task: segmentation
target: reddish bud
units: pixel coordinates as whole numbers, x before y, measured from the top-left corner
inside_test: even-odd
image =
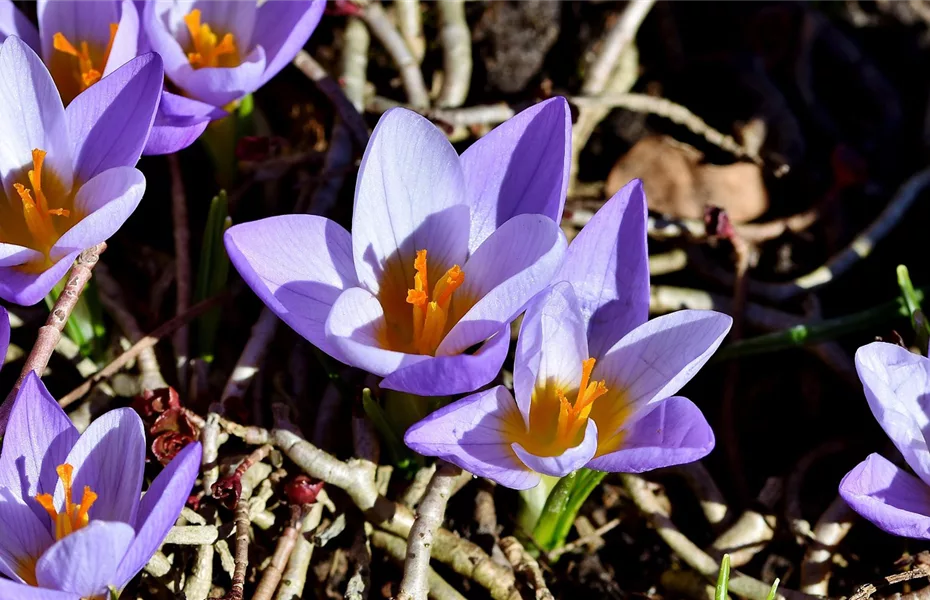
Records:
[[[146,418],[150,418],[154,415],[162,413],[170,409],[179,409],[181,405],[178,393],[174,388],[169,387],[152,390],[144,390],[142,394],[137,395],[133,403],[133,408],[141,415]]]
[[[316,502],[317,497],[324,485],[323,481],[313,483],[311,479],[304,475],[298,475],[285,485],[285,493],[290,503],[294,505],[303,505],[312,504]]]
[[[242,493],[241,476],[233,475],[233,476],[222,478],[215,483],[212,488],[213,497],[231,510],[235,508]]]

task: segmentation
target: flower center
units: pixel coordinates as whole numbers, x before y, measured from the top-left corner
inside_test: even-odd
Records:
[[[110,34],[109,40],[100,60],[96,65],[88,42],[82,40],[76,47],[60,32],[55,33],[53,37],[53,46],[55,50],[74,57],[77,62],[76,78],[80,87],[81,92],[101,79],[110,54],[118,27],[118,23],[109,23]]]
[[[597,359],[589,358],[582,362],[582,380],[574,403],[570,403],[561,389],[556,392],[559,399],[559,412],[556,436],[559,441],[572,445],[585,425],[593,407],[595,400],[606,394],[608,390],[604,380],[593,382],[589,380]]]
[[[414,279],[414,287],[407,291],[406,302],[412,305],[413,319],[413,347],[418,354],[433,354],[441,341],[445,332],[452,295],[464,282],[465,276],[459,265],[455,265],[445,273],[435,285],[431,298],[428,291],[427,262],[427,250],[418,250],[414,265],[416,272]]]
[[[73,466],[67,463],[57,466],[56,471],[63,485],[65,502],[62,512],[58,512],[55,507],[53,496],[49,494],[40,494],[35,497],[36,501],[48,512],[55,526],[55,538],[59,540],[88,525],[89,519],[89,510],[97,499],[97,494],[92,491],[89,486],[85,486],[80,503],[76,505],[72,499]]]
[[[70,217],[70,211],[64,208],[50,209],[44,192],[42,188],[42,170],[46,152],[36,148],[32,152],[33,168],[27,172],[31,190],[20,183],[12,184],[20,198],[26,226],[35,243],[37,249],[48,255],[51,248],[57,240],[59,236],[52,219],[53,216],[64,217]]]
[[[238,65],[238,51],[233,34],[227,32],[217,44],[218,36],[214,33],[209,25],[201,22],[201,9],[194,9],[183,18],[187,26],[191,39],[192,51],[187,54],[188,59],[192,67],[196,69],[207,67],[232,67]]]

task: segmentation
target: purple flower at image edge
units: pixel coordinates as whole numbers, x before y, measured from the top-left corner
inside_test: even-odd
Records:
[[[39,302],[64,275],[78,254],[108,239],[118,230],[139,204],[145,189],[145,177],[135,167],[149,135],[160,96],[163,73],[160,57],[151,53],[132,59],[79,95],[65,108],[48,70],[33,50],[17,37],[11,35],[0,46],[0,225],[0,298],[25,306]]]
[[[10,579],[0,579],[0,597],[27,600],[72,600],[107,597],[109,586],[121,590],[144,566],[160,546],[186,502],[200,469],[201,451],[199,443],[188,445],[155,479],[140,500],[145,465],[146,445],[144,426],[139,416],[130,408],[112,410],[99,418],[81,435],[35,374],[30,372],[15,398],[0,457],[0,527],[5,532],[0,538],[0,572]]]
[[[714,436],[702,413],[690,400],[674,395],[691,379],[721,343],[733,322],[729,316],[711,311],[683,310],[648,321],[649,281],[646,241],[646,202],[640,181],[633,181],[607,202],[571,243],[554,285],[538,296],[527,309],[518,338],[513,379],[514,395],[502,385],[474,394],[442,408],[408,429],[404,442],[419,454],[441,457],[473,473],[514,489],[534,488],[542,474],[560,478],[582,467],[611,472],[639,472],[699,460],[713,449]]]
[[[566,194],[570,145],[570,118],[566,101],[558,97],[529,108],[482,137],[460,156],[439,129],[418,114],[400,108],[386,112],[376,126],[362,160],[357,181],[351,234],[332,220],[310,215],[287,215],[234,226],[224,236],[230,260],[255,293],[284,321],[321,350],[343,362],[383,377],[381,387],[425,396],[470,392],[492,380],[498,373],[509,349],[509,325],[536,294],[546,287],[562,262],[567,243],[558,225]]]
[[[879,424],[894,444],[916,477],[878,454],[871,454],[844,477],[839,486],[839,493],[853,510],[889,534],[930,540],[930,452],[926,436],[930,431],[930,359],[913,353],[895,344],[875,342],[858,349],[854,360],[870,408]]]

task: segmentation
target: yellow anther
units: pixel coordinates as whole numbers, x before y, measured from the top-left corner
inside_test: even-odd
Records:
[[[82,41],[76,46],[64,36],[62,32],[55,33],[53,37],[53,48],[58,51],[71,56],[77,59],[77,68],[75,76],[81,92],[101,79],[107,63],[115,38],[118,27],[118,23],[110,23],[109,28],[110,33],[108,42],[102,54],[98,56],[96,61],[91,48],[87,41]]]
[[[236,66],[238,62],[238,50],[232,33],[226,33],[217,44],[217,36],[208,24],[201,22],[201,9],[194,9],[183,18],[191,38],[192,49],[187,55],[190,65],[196,69],[207,67],[227,67]]]
[[[437,283],[433,291],[431,301],[428,291],[427,260],[427,250],[418,250],[414,265],[416,273],[414,277],[414,287],[407,291],[406,302],[412,305],[413,330],[413,343],[414,351],[420,354],[433,354],[444,336],[452,295],[463,283],[465,276],[459,265],[455,265],[446,272]]]

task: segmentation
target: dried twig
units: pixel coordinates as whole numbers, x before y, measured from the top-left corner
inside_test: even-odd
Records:
[[[112,376],[137,357],[142,350],[153,347],[163,337],[173,332],[179,327],[217,306],[227,298],[227,294],[222,294],[203,301],[193,306],[185,313],[174,317],[137,342],[133,346],[80,385],[59,400],[59,405],[65,407],[84,396],[96,384]]]
[[[879,590],[885,587],[896,584],[922,578],[930,577],[930,570],[925,566],[919,564],[916,568],[905,572],[887,576],[876,582],[861,585],[847,600],[866,600]]]
[[[627,4],[622,14],[607,34],[602,43],[601,49],[586,75],[581,91],[588,96],[596,96],[604,92],[608,86],[608,82],[624,50],[633,40],[640,26],[653,5],[655,0],[633,0]]]
[[[439,17],[439,34],[443,49],[443,74],[442,85],[437,103],[441,107],[455,108],[462,105],[466,100],[471,82],[472,64],[471,34],[465,18],[464,0],[439,0],[436,5]]]
[[[456,108],[439,108],[417,107],[378,96],[367,99],[365,110],[376,114],[380,114],[397,107],[404,107],[417,112],[431,121],[448,125],[452,127],[469,127],[479,125],[491,126],[499,124],[514,116],[516,112],[513,108],[504,103]]]
[[[516,571],[526,576],[535,592],[535,600],[555,600],[548,588],[539,565],[527,552],[520,542],[513,535],[501,539],[499,543],[502,550],[507,559]]]
[[[302,596],[311,560],[314,547],[313,543],[308,539],[309,535],[320,523],[324,506],[325,490],[321,490],[317,498],[317,502],[312,505],[303,521],[301,533],[297,538],[295,548],[291,554],[276,596],[274,600],[293,600]]]
[[[710,474],[701,462],[696,462],[672,468],[675,473],[679,474],[698,499],[707,521],[716,532],[722,529],[731,518],[730,511],[724,496]]]
[[[367,126],[356,108],[346,96],[339,84],[331,77],[322,66],[305,51],[300,50],[292,63],[303,73],[315,83],[320,90],[330,101],[334,106],[341,119],[346,125],[359,148],[364,148],[367,144],[369,136]]]
[[[213,543],[200,545],[196,550],[192,568],[185,580],[183,589],[185,600],[206,600],[212,587],[213,562],[215,551]]]
[[[407,96],[408,102],[414,106],[430,106],[429,97],[418,62],[414,57],[400,34],[391,22],[381,3],[375,0],[362,9],[362,16],[371,31],[392,57],[399,70]]]
[[[427,575],[433,538],[443,519],[446,506],[454,484],[462,471],[459,467],[445,462],[439,467],[429,483],[425,494],[417,509],[417,517],[410,530],[403,578],[397,600],[425,600],[428,589]]]
[[[431,480],[436,470],[435,463],[418,469],[411,482],[401,495],[400,502],[408,508],[412,509],[419,503],[422,498],[427,486]]]
[[[265,306],[256,322],[253,326],[248,340],[233,369],[221,395],[221,402],[225,404],[231,399],[244,397],[246,391],[259,369],[277,329],[278,319],[274,312]]]
[[[663,540],[690,566],[710,581],[714,581],[719,574],[720,564],[708,555],[677,529],[671,520],[668,512],[656,498],[645,480],[636,475],[622,473],[621,477],[624,485],[634,503],[650,520]],[[767,598],[770,590],[770,585],[733,570],[729,582],[729,590],[734,594],[753,600],[763,600]],[[775,596],[776,600],[814,600],[814,597],[786,588],[779,588]]]
[[[251,524],[248,503],[241,500],[235,510],[236,537],[235,558],[235,567],[230,591],[224,596],[224,600],[243,600],[245,579],[249,561],[250,528]]]
[[[284,571],[296,546],[303,520],[301,506],[291,506],[291,519],[279,538],[270,563],[265,570],[259,583],[253,595],[252,600],[271,600],[273,594],[281,580]]]
[[[171,179],[171,193],[176,276],[176,315],[181,315],[187,312],[190,306],[191,292],[190,235],[187,210],[187,200],[180,165],[176,153],[167,156]],[[186,389],[186,378],[188,354],[188,327],[183,323],[174,333],[173,340],[178,373],[182,388]]]
[[[832,560],[835,549],[845,537],[851,528],[855,518],[855,514],[842,497],[837,496],[829,506],[817,522],[813,531],[814,542],[807,549],[801,567],[801,591],[810,594],[820,596],[827,596],[833,564]]]
[[[61,334],[85,287],[91,277],[100,255],[106,248],[105,242],[80,253],[67,277],[67,281],[49,315],[45,323],[39,330],[35,344],[26,359],[19,377],[0,409],[0,435],[5,431],[12,403],[23,381],[30,372],[34,372],[41,376],[47,366],[48,362],[61,338]]]
[[[406,543],[404,539],[383,531],[374,531],[371,537],[372,545],[384,552],[399,564],[403,564],[406,550]],[[466,600],[462,595],[430,567],[427,572],[429,587],[429,597],[435,600]]]
[[[426,42],[423,33],[421,7],[419,0],[395,0],[393,4],[400,33],[417,63],[422,63],[426,48]]]
[[[583,546],[595,542],[603,543],[602,536],[617,527],[622,521],[618,518],[614,518],[603,525],[595,529],[591,533],[582,536],[548,553],[549,560],[553,561],[564,554],[574,552]]]
[[[732,567],[738,567],[746,564],[774,538],[776,519],[772,509],[782,496],[782,484],[781,479],[772,477],[767,480],[757,498],[757,502],[764,511],[753,509],[746,510],[735,523],[714,541],[711,548],[712,553],[720,557],[724,554],[730,554]]]
[[[368,55],[370,42],[369,32],[363,21],[357,17],[348,17],[345,33],[345,40],[342,57],[342,82],[345,95],[353,104],[357,112],[361,113],[364,109],[365,89],[367,78]],[[394,3],[399,7],[400,3]]]

